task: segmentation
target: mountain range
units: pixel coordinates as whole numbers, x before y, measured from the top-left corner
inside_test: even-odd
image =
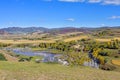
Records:
[[[37,32],[47,33],[51,33],[55,34],[58,33],[62,34],[70,32],[81,32],[88,33],[92,31],[92,30],[103,29],[107,29],[120,28],[119,26],[114,26],[116,27],[107,27],[93,28],[88,28],[82,27],[84,28],[69,27],[57,28],[50,28],[52,29],[41,27],[29,27],[25,28],[19,27],[15,27],[1,28],[0,30],[0,34],[25,34]]]

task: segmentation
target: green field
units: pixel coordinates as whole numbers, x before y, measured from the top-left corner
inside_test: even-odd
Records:
[[[21,63],[15,62],[1,61],[0,64],[0,80],[120,80],[120,74],[119,72],[109,71],[105,71],[97,69],[87,67],[79,66],[80,67],[75,66],[73,67],[69,66],[65,66],[57,64],[53,64],[41,63],[38,64],[33,62],[25,62]]]

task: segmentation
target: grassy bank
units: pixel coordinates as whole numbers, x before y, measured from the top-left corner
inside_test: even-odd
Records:
[[[0,64],[0,80],[120,80],[120,74],[119,72],[109,71],[105,71],[97,69],[90,68],[86,67],[78,66],[80,67],[70,67],[57,64],[52,64],[42,63],[38,64],[33,62],[25,62],[21,63],[15,62],[1,61]]]
[[[66,52],[60,50],[54,49],[41,48],[37,47],[38,48],[30,48],[34,51],[43,51],[55,54],[61,54]]]

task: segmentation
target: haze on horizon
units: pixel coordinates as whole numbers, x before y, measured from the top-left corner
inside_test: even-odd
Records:
[[[9,27],[29,27],[33,26],[50,28],[65,27],[91,27],[110,26],[120,26],[120,0],[1,0],[0,5],[0,28]]]

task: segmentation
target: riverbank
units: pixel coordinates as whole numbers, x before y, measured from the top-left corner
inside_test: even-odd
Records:
[[[0,53],[4,55],[6,59],[6,60],[14,62],[15,60],[15,62],[18,61],[18,58],[14,57],[16,56],[12,56],[6,51],[0,50]]]
[[[44,51],[49,52],[55,54],[61,54],[66,53],[60,50],[53,49],[41,48],[31,48],[31,50],[36,51]]]

